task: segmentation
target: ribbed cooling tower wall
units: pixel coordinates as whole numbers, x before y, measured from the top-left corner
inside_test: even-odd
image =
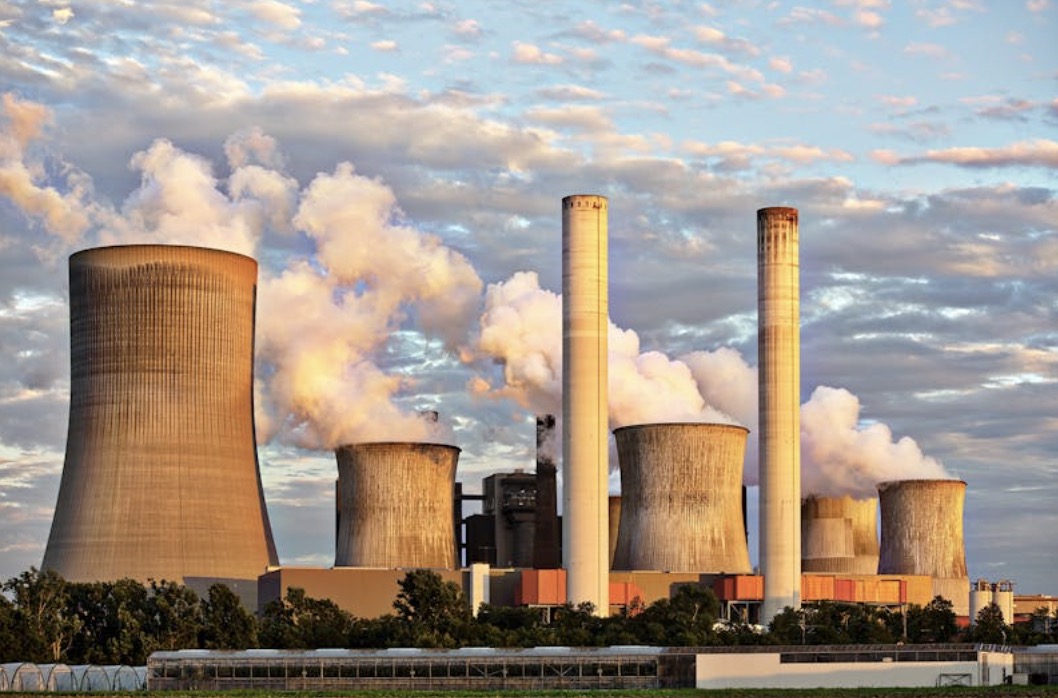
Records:
[[[878,487],[881,516],[880,574],[928,575],[934,578],[934,592],[952,601],[957,615],[967,615],[969,611],[969,582],[965,557],[963,520],[966,483],[958,480],[907,480],[880,483]]]
[[[623,427],[615,430],[620,467],[622,492],[619,530],[613,566],[617,570],[660,570],[709,573],[749,573],[751,569],[741,511],[741,486],[747,429],[733,425],[680,423],[676,424],[652,424]]]
[[[199,248],[149,245],[89,249],[73,255],[69,261],[71,312],[71,396],[66,457],[55,514],[42,566],[70,580],[165,579],[195,584],[195,580],[254,580],[277,560],[258,473],[253,411],[254,314],[257,270],[255,260],[232,253]]]
[[[336,550],[336,566],[363,567],[453,569],[457,567],[454,526],[452,517],[455,476],[460,449],[454,446],[424,443],[359,443],[339,447],[336,452],[342,501],[342,515]]]
[[[848,495],[840,497],[809,497],[802,503],[802,571],[807,572],[825,572],[874,575],[878,573],[879,549],[877,526],[877,498],[865,499],[854,499]]]

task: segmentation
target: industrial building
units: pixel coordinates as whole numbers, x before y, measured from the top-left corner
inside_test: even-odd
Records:
[[[213,582],[224,582],[253,604],[259,574],[278,563],[258,472],[253,409],[254,314],[258,264],[248,257],[221,251],[181,246],[135,245],[90,249],[72,255],[69,261],[71,358],[71,395],[66,456],[53,521],[42,565],[71,581],[175,579],[202,592]]]
[[[72,391],[67,459],[44,565],[73,580],[175,578],[186,583],[225,581],[260,607],[296,586],[365,618],[388,613],[406,570],[427,567],[465,588],[470,602],[547,607],[589,601],[601,614],[668,597],[679,584],[695,584],[714,589],[728,618],[765,624],[785,607],[824,599],[885,605],[927,604],[938,593],[951,600],[960,616],[970,614],[971,602],[962,538],[964,482],[945,480],[882,483],[878,498],[801,497],[799,435],[800,394],[798,211],[784,207],[760,209],[757,216],[760,374],[760,569],[749,561],[742,467],[748,431],[739,425],[691,423],[638,424],[615,429],[623,495],[608,497],[607,332],[607,199],[579,194],[563,199],[563,518],[557,513],[556,463],[548,448],[556,420],[538,416],[536,472],[495,473],[484,480],[482,495],[466,495],[456,476],[460,450],[456,445],[406,442],[350,443],[336,449],[337,470],[335,565],[332,569],[278,567],[258,474],[252,405],[255,262],[239,255],[187,247],[135,246],[87,250],[71,257]],[[482,512],[464,516],[463,501],[482,500]],[[993,601],[1007,592],[989,589]]]

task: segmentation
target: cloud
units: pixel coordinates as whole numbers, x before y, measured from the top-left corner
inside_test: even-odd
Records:
[[[791,60],[787,57],[774,57],[769,60],[769,66],[774,70],[781,73],[788,74],[793,71],[793,65]]]
[[[1005,146],[991,148],[983,147],[959,147],[940,150],[930,150],[921,155],[901,156],[895,161],[900,164],[915,164],[928,162],[949,164],[969,168],[1028,167],[1058,168],[1058,142],[1045,139],[1039,139],[1031,141],[1021,141]]]
[[[515,63],[526,64],[551,65],[562,64],[563,58],[559,55],[545,52],[535,45],[518,41],[513,42],[514,51],[512,59]]]
[[[464,19],[456,22],[452,28],[453,33],[463,37],[467,37],[471,38],[480,36],[483,33],[480,25],[475,19]]]
[[[370,46],[377,51],[382,52],[394,52],[400,49],[397,42],[393,40],[380,40],[371,43]]]
[[[922,42],[911,42],[904,47],[903,52],[909,55],[924,56],[931,58],[946,58],[949,54],[948,49],[938,44]]]
[[[250,6],[250,11],[256,17],[278,28],[289,30],[296,29],[301,26],[301,9],[278,0],[254,0]]]
[[[1051,5],[1050,0],[1026,0],[1026,8],[1033,13],[1041,13],[1049,9]]]

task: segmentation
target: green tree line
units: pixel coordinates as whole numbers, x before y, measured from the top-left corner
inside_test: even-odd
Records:
[[[284,598],[268,603],[256,617],[227,586],[215,583],[201,599],[185,585],[166,581],[143,583],[128,579],[111,582],[75,583],[66,581],[53,572],[32,569],[3,583],[0,598],[0,662],[19,661],[142,665],[152,651],[196,648],[217,649],[275,648],[280,649],[491,646],[495,647],[644,645],[687,646],[758,644],[843,644],[948,642],[959,640],[1013,644],[1033,644],[1058,641],[1057,620],[1041,611],[1033,624],[1006,625],[997,607],[983,608],[974,627],[960,634],[950,602],[938,597],[925,606],[911,605],[901,610],[828,602],[783,611],[764,632],[743,623],[718,622],[720,606],[712,591],[693,585],[679,586],[673,596],[605,618],[594,616],[590,605],[556,607],[546,615],[539,608],[483,606],[474,617],[459,586],[428,570],[411,570],[400,582],[392,613],[376,618],[356,618],[329,600],[309,597],[302,589],[290,588]]]

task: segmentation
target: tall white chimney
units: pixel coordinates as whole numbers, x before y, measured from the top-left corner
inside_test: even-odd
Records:
[[[563,253],[563,555],[567,576],[567,600],[574,605],[584,602],[593,603],[597,615],[609,615],[608,536],[608,239],[607,198],[595,195],[570,195],[562,200]]]
[[[801,604],[800,397],[798,210],[794,208],[771,207],[758,210],[758,317],[760,497],[760,569],[764,577],[764,599],[760,622],[767,624],[787,606],[797,609]]]

